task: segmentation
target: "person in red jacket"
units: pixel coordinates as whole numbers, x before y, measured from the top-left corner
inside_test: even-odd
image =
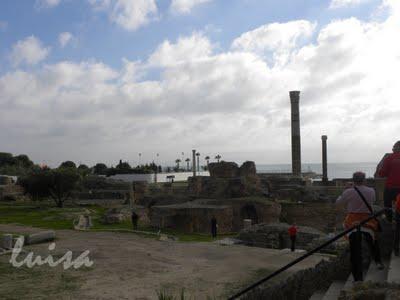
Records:
[[[395,207],[395,217],[396,223],[394,241],[394,255],[399,256],[400,237],[400,193],[399,193],[396,198]]]
[[[397,141],[394,145],[392,151],[394,152],[385,156],[382,163],[378,166],[377,175],[380,177],[385,177],[386,179],[384,195],[384,204],[385,208],[392,208],[392,204],[396,201],[396,197],[400,194],[400,141]],[[394,246],[395,255],[399,256],[400,228],[400,215],[397,211],[395,214],[396,226]],[[387,213],[387,217],[390,222],[392,221],[392,215],[391,210]]]
[[[295,244],[297,232],[297,228],[295,222],[293,225],[289,227],[288,232],[291,242],[291,251],[294,252],[295,250]]]

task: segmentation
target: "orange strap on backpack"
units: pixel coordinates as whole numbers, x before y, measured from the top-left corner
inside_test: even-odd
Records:
[[[400,213],[400,194],[398,194],[396,198],[395,205],[395,209],[397,213]]]

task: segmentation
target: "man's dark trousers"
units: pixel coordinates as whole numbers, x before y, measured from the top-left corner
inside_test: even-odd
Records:
[[[292,236],[290,236],[291,244],[291,251],[294,252],[295,250],[295,246],[296,236],[294,235]]]
[[[385,208],[389,208],[391,210],[388,210],[386,214],[389,222],[392,222],[392,207],[393,203],[395,203],[397,195],[400,194],[400,188],[385,188],[384,195],[384,204]],[[397,256],[399,252],[400,236],[400,215],[397,211],[395,214],[395,220],[394,241],[394,251]]]

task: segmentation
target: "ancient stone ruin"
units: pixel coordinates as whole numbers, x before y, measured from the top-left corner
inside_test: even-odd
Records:
[[[209,198],[236,198],[260,195],[262,194],[260,180],[256,173],[256,168],[254,162],[246,161],[240,168],[235,162],[225,162],[223,161],[219,163],[210,163],[209,168],[210,176],[202,176],[190,177],[188,181],[189,192],[196,197]]]
[[[243,230],[239,233],[238,238],[246,244],[246,245],[260,247],[276,249],[290,248],[290,241],[288,233],[289,224],[285,223],[275,223],[271,224],[258,224]],[[302,249],[306,248],[313,240],[318,239],[324,236],[324,233],[311,227],[302,226],[298,226],[298,229],[296,241],[297,246]]]
[[[213,216],[218,220],[218,232],[223,233],[236,232],[243,228],[245,223],[249,224],[278,222],[281,211],[280,205],[264,197],[260,179],[256,173],[256,168],[254,162],[247,161],[239,167],[235,162],[223,162],[209,164],[210,176],[194,176],[189,178],[186,193],[190,197],[180,198],[168,197],[164,195],[165,203],[161,201],[153,202],[150,211],[151,226],[161,228],[170,228],[183,230],[187,232],[210,232],[210,224]]]

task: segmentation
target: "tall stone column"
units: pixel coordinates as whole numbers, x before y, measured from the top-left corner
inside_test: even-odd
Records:
[[[301,154],[300,121],[299,103],[300,97],[300,91],[290,91],[291,113],[291,132],[292,134],[291,138],[292,144],[292,175],[301,177]]]
[[[192,151],[192,165],[193,177],[196,177],[196,151],[194,148]]]
[[[327,167],[328,167],[327,162],[327,138],[329,138],[325,135],[323,135],[321,136],[322,142],[322,180],[325,184],[326,183],[328,182],[328,178]]]

